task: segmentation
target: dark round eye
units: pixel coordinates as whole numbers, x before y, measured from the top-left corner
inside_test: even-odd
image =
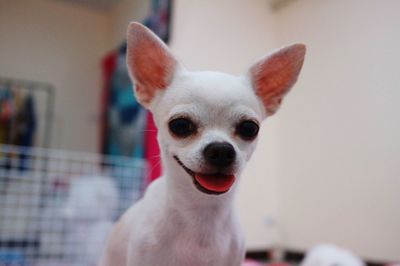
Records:
[[[195,124],[189,119],[185,118],[178,118],[171,120],[168,125],[171,132],[176,136],[181,138],[185,138],[195,133],[197,129]]]
[[[249,120],[247,120],[239,123],[236,128],[236,134],[240,136],[242,139],[246,140],[250,140],[254,139],[257,135],[259,130],[259,128],[258,124],[253,121]]]

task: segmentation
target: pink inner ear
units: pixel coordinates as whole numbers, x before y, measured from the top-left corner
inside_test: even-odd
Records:
[[[177,63],[173,56],[169,53],[168,48],[164,45],[160,39],[142,25],[137,24],[132,26],[128,34],[128,63],[133,77],[136,83],[136,93],[140,101],[145,104],[149,103],[158,89],[165,89],[170,84],[175,67]]]
[[[257,94],[262,100],[268,114],[271,115],[275,113],[279,107],[284,97],[295,83],[299,74],[303,63],[305,51],[305,46],[297,44],[282,49],[256,64],[249,70],[252,77],[252,82]]]

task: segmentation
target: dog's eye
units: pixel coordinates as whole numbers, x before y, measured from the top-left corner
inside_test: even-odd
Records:
[[[185,138],[195,133],[197,129],[195,124],[190,120],[186,118],[178,118],[171,120],[168,125],[171,132],[178,137],[183,138]]]
[[[253,121],[249,120],[247,120],[239,123],[236,128],[236,134],[240,136],[242,139],[246,140],[250,140],[254,139],[257,135],[259,130],[259,128],[258,124]]]

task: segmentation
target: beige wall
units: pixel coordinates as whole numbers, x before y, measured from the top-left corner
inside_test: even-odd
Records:
[[[100,61],[110,46],[109,41],[109,17],[101,13],[56,1],[36,0],[20,0],[16,1],[0,0],[0,76],[19,78],[52,83],[56,88],[55,110],[55,123],[53,127],[53,135],[52,147],[89,151],[98,151],[98,125],[101,82],[101,74]]]
[[[281,111],[278,123],[278,167],[280,220],[285,231],[284,241],[289,247],[305,249],[321,241],[332,242],[348,247],[366,258],[388,260],[400,260],[400,103],[400,77],[399,73],[400,43],[400,2],[396,0],[379,1],[373,0],[333,1],[299,0],[276,14],[279,43],[285,43],[300,39],[308,45],[308,53],[300,82],[290,96],[290,100]]]
[[[145,0],[122,0],[110,11],[111,23],[111,47],[117,47],[126,40],[126,30],[129,22],[134,21],[142,22],[150,13],[151,1]]]

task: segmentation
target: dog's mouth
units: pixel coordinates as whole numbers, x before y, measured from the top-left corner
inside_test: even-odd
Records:
[[[204,193],[208,194],[219,195],[228,192],[232,186],[236,179],[233,174],[222,174],[224,173],[208,174],[196,173],[184,165],[182,161],[176,156],[172,156],[177,162],[192,178],[193,182],[197,189]]]

